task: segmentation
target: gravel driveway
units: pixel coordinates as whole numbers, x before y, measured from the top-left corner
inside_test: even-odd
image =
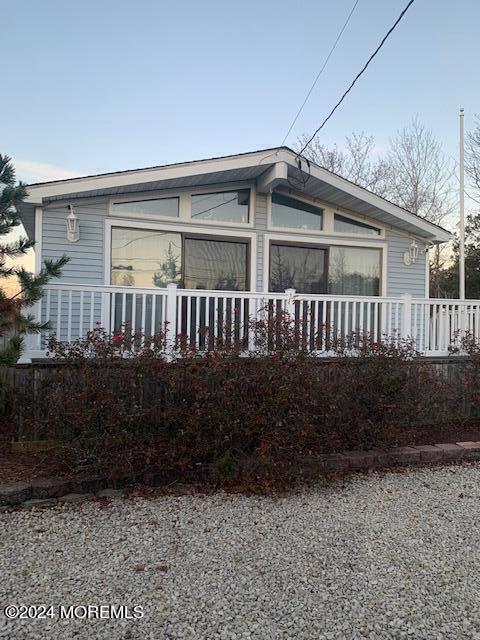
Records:
[[[480,638],[480,465],[417,470],[402,474],[359,476],[289,497],[269,498],[228,495],[116,499],[104,508],[93,502],[36,511],[0,514],[0,605],[54,605],[54,617],[37,620],[7,620],[0,613],[0,638],[146,639],[280,638],[309,639],[393,638],[446,639]],[[58,605],[142,605],[143,619],[59,619]]]

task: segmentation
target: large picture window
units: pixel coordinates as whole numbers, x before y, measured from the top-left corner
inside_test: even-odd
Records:
[[[270,245],[270,259],[269,290],[273,292],[283,292],[290,287],[303,294],[318,294],[325,293],[345,295],[379,296],[380,292],[382,256],[381,249],[373,248],[340,246],[320,247],[288,245],[275,242]]]
[[[119,227],[114,227],[112,231],[111,254],[111,285],[141,287],[145,288],[166,286],[169,282],[180,283],[181,277],[182,253],[182,241],[181,234],[168,232]]]
[[[247,242],[223,241],[186,237],[185,245],[184,286],[189,289],[231,290],[229,291],[247,290]]]
[[[333,294],[349,295],[378,296],[380,292],[381,254],[381,250],[375,248],[331,246],[329,250],[329,292]]]
[[[207,239],[200,237],[185,236],[181,233],[120,227],[113,227],[111,239],[111,285],[128,286],[144,288],[165,287],[170,283],[176,283],[188,289],[248,290],[248,243],[243,241]]]
[[[250,189],[243,189],[241,190],[211,193],[205,193],[191,196],[191,218],[194,219],[235,223],[248,223],[249,217]]]
[[[292,288],[299,292],[316,294],[326,292],[326,249],[313,247],[305,247],[276,244],[272,244],[270,252],[270,291],[277,292]]]
[[[286,228],[321,231],[323,227],[323,209],[314,206],[309,204],[283,195],[278,193],[272,193],[272,226],[280,228]]]

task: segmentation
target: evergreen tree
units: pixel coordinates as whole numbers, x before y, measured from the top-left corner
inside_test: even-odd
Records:
[[[175,254],[170,241],[168,247],[165,253],[165,260],[159,264],[159,270],[156,271],[153,276],[153,282],[156,287],[165,287],[170,283],[179,283],[181,276],[181,270],[179,256]]]
[[[35,242],[24,237],[8,242],[7,235],[22,223],[18,208],[28,194],[26,186],[20,182],[16,185],[15,172],[10,157],[0,154],[0,337],[11,336],[6,345],[0,352],[0,364],[14,364],[22,352],[24,333],[36,333],[48,327],[48,323],[38,323],[28,309],[40,300],[43,294],[43,287],[53,278],[60,277],[62,268],[68,261],[68,256],[63,256],[57,260],[45,260],[42,268],[38,274],[34,275],[21,266],[7,266],[7,260],[21,257],[34,247]],[[16,293],[9,293],[5,283],[13,277],[18,280],[18,289]]]

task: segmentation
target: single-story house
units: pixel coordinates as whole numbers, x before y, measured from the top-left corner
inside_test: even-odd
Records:
[[[223,331],[227,322],[238,334],[247,316],[255,315],[266,300],[308,318],[310,335],[323,326],[334,327],[335,332],[368,331],[379,339],[383,333],[414,337],[423,351],[441,350],[440,341],[448,337],[439,313],[437,327],[432,330],[432,303],[429,299],[428,248],[451,239],[448,231],[299,156],[287,146],[222,157],[55,181],[29,185],[29,196],[21,208],[27,229],[36,241],[36,269],[40,269],[43,260],[67,254],[70,259],[60,279],[47,286],[44,298],[36,309],[37,318],[51,322],[52,330],[61,340],[73,340],[99,322],[111,332],[126,326],[151,336],[167,320],[176,333],[184,332],[198,347],[202,330]],[[45,351],[45,336],[32,336],[27,357],[42,357]]]

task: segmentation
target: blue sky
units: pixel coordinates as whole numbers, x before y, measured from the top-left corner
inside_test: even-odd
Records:
[[[246,151],[280,144],[295,114],[353,4],[353,0],[305,0],[169,1],[85,0],[81,2],[20,0],[0,3],[4,63],[3,96],[0,102],[0,151],[14,156],[20,178],[30,181],[140,167]],[[417,115],[442,140],[448,153],[457,156],[458,106],[465,106],[467,128],[473,124],[474,112],[480,112],[480,86],[478,78],[480,3],[474,0],[416,0],[392,37],[322,133],[325,143],[340,142],[348,132],[362,130],[375,136],[380,151],[387,145],[389,137]],[[340,43],[287,143],[293,144],[298,134],[312,131],[330,109],[402,9],[407,0],[361,0]]]

